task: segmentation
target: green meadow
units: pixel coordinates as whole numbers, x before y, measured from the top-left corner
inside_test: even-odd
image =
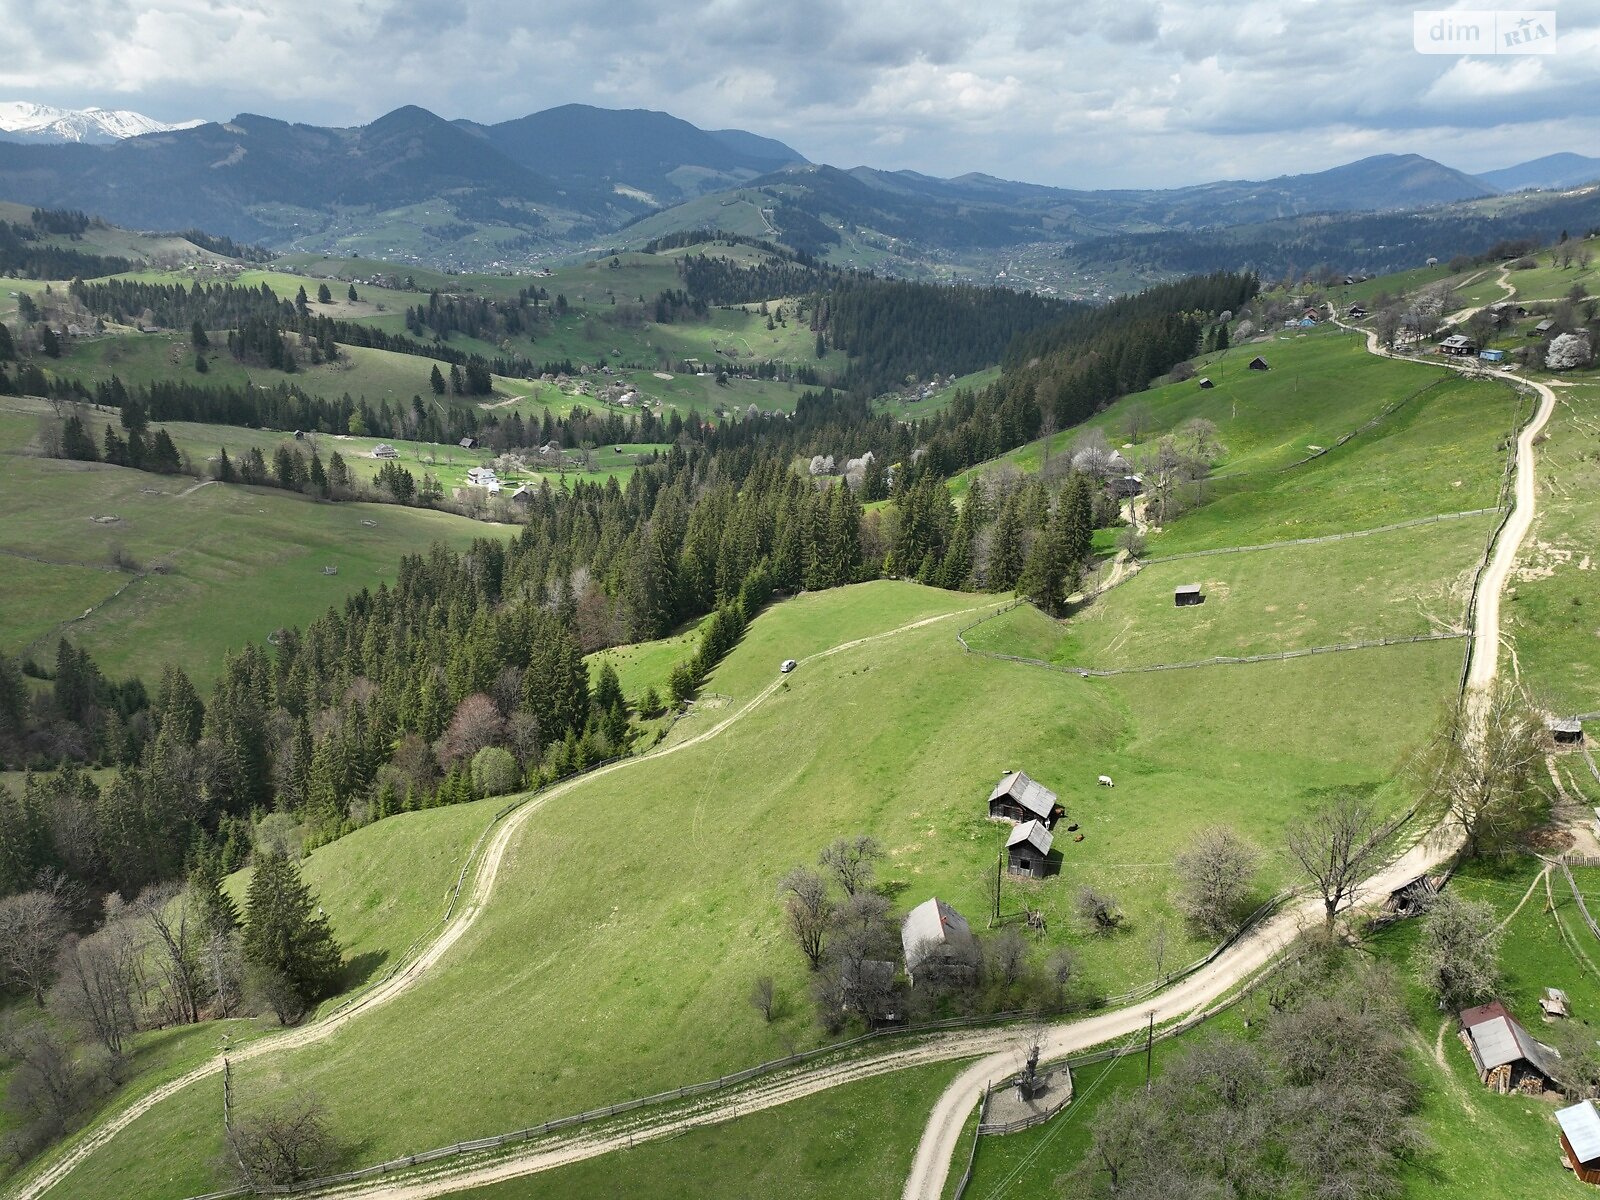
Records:
[[[1412,527],[1359,538],[1149,564],[1060,623],[1051,620],[1031,606],[1017,607],[966,635],[973,648],[1032,657],[1070,666],[1109,669],[1276,653],[1335,644],[1461,631],[1472,579],[1494,521],[1486,516]],[[1205,599],[1201,605],[1176,607],[1174,587],[1199,582]]]
[[[1422,737],[1459,666],[1454,648],[1424,645],[1167,678],[1095,682],[962,654],[952,634],[970,614],[891,634],[904,624],[986,601],[889,582],[802,596],[766,612],[707,685],[732,703],[680,722],[668,747],[692,737],[775,681],[782,656],[804,660],[768,701],[709,741],[581,783],[535,812],[514,841],[488,908],[443,964],[401,999],[371,1012],[327,1043],[243,1065],[234,1077],[244,1095],[265,1099],[289,1087],[314,1089],[329,1102],[354,1162],[372,1161],[732,1070],[820,1037],[805,998],[805,968],[788,942],[773,891],[780,875],[841,833],[872,832],[890,850],[880,878],[901,907],[936,893],[978,919],[999,830],[984,818],[984,797],[1001,770],[1018,764],[1056,788],[1086,840],[1061,842],[1062,874],[1039,883],[1007,883],[1003,908],[1029,903],[1047,913],[1050,931],[1035,952],[1062,941],[1078,945],[1093,986],[1111,992],[1149,977],[1150,939],[1166,924],[1174,962],[1201,950],[1179,931],[1164,884],[1171,859],[1197,828],[1225,819],[1270,847],[1285,821],[1329,786],[1375,788],[1388,806],[1405,802],[1386,782],[1391,764]],[[213,1185],[215,1095],[202,1084],[157,1107],[67,1179],[62,1194],[168,1195]],[[1116,891],[1129,915],[1124,933],[1109,941],[1087,937],[1070,915],[1070,893],[1082,882]],[[384,820],[322,850],[406,860],[407,846],[440,833]],[[785,1014],[768,1027],[743,1001],[751,978],[775,975]],[[604,875],[572,868],[592,860],[594,814],[601,810],[612,830]],[[408,932],[430,920],[437,897],[414,896],[391,911]],[[314,875],[331,914],[350,906],[343,882]],[[1260,883],[1263,896],[1284,882],[1282,863],[1271,857]],[[861,646],[822,658],[807,656],[866,636]],[[1114,794],[1094,786],[1101,771],[1119,778]],[[451,1100],[466,1085],[478,1099],[469,1109]],[[1299,717],[1315,702],[1326,715],[1315,723]],[[157,1164],[130,1183],[129,1163]],[[152,1155],[156,1145],[184,1145],[183,1154]]]
[[[226,650],[262,640],[283,625],[303,625],[354,592],[394,578],[401,557],[439,541],[461,548],[492,531],[481,523],[451,514],[389,505],[319,503],[281,490],[211,483],[197,488],[189,477],[153,475],[123,468],[22,456],[13,450],[3,458],[7,520],[0,522],[0,553],[7,567],[0,589],[0,644],[7,652],[53,659],[56,638],[66,636],[90,649],[102,669],[114,677],[137,674],[153,685],[165,663],[180,662],[202,688],[214,678]]]
[[[1502,608],[1524,679],[1539,700],[1559,714],[1600,712],[1600,592],[1595,583],[1600,567],[1600,507],[1595,500],[1600,484],[1600,384],[1588,382],[1576,386],[1556,388],[1559,402],[1547,428],[1548,437],[1539,446],[1538,511]]]

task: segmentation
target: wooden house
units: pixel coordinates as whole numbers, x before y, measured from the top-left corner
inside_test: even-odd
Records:
[[[1555,329],[1555,322],[1551,319],[1546,319],[1539,322],[1531,328],[1527,335],[1529,337],[1543,337],[1553,333]]]
[[[1015,827],[1007,838],[1006,847],[1008,871],[1012,874],[1032,878],[1041,878],[1045,876],[1053,839],[1048,829],[1038,820],[1031,820]]]
[[[1461,1034],[1482,1084],[1501,1094],[1508,1094],[1514,1091],[1537,1095],[1554,1088],[1555,1064],[1561,1058],[1558,1051],[1532,1038],[1498,1000],[1465,1010],[1460,1014]]]
[[[1203,604],[1205,598],[1200,583],[1177,585],[1174,590],[1174,604],[1179,607]]]
[[[1009,821],[1018,824],[1038,820],[1049,830],[1064,812],[1055,793],[1018,770],[1003,775],[992,791],[988,801],[989,819]]]
[[[1456,334],[1444,339],[1439,348],[1442,354],[1457,356],[1469,356],[1477,353],[1478,347],[1471,339],[1464,335]]]
[[[1559,1139],[1567,1168],[1573,1171],[1580,1181],[1591,1184],[1600,1184],[1600,1114],[1592,1100],[1585,1100],[1577,1104],[1558,1110],[1555,1114],[1559,1130]]]
[[[933,897],[912,909],[902,924],[902,945],[907,975],[913,985],[947,982],[969,982],[975,977],[978,961],[978,949],[966,919],[949,905]]]
[[[1108,481],[1107,488],[1113,497],[1119,500],[1126,499],[1139,495],[1143,492],[1144,488],[1141,476],[1136,475],[1124,475]]]
[[[1266,359],[1260,355],[1251,360],[1248,365],[1248,369],[1256,371],[1265,371],[1270,369]]]

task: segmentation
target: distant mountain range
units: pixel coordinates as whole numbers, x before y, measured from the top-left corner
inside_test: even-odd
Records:
[[[708,228],[777,239],[837,262],[896,266],[1003,254],[1013,247],[1246,226],[1333,214],[1415,211],[1530,188],[1563,188],[1600,177],[1600,160],[1562,153],[1475,177],[1416,154],[1375,156],[1321,172],[1157,190],[1078,190],[1009,181],[977,173],[946,180],[913,172],[815,165],[784,143],[742,130],[705,130],[665,113],[568,105],[493,125],[446,119],[411,105],[356,128],[325,128],[245,114],[226,122],[164,126],[132,113],[72,112],[15,104],[0,109],[0,198],[41,206],[78,208],[137,229],[203,228],[280,248],[362,254],[455,266],[505,265],[578,249],[638,246],[663,235]]]
[[[1480,174],[1476,178],[1500,192],[1509,192],[1531,188],[1550,189],[1571,187],[1600,180],[1600,158],[1584,156],[1572,153],[1557,153],[1510,167]]]
[[[96,107],[80,110],[70,110],[22,101],[0,102],[0,140],[47,144],[76,143],[104,144],[147,134],[191,128],[204,123],[198,120],[168,124],[128,110],[108,110]]]

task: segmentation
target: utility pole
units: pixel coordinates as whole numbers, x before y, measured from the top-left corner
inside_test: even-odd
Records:
[[[1151,1009],[1148,1014],[1146,1057],[1146,1078],[1145,1087],[1147,1094],[1151,1087],[1151,1077],[1153,1042],[1153,1025],[1155,1010]]]

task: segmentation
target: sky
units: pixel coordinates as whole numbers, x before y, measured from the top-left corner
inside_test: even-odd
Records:
[[[0,0],[5,19],[0,100],[133,109],[165,121],[255,113],[321,125],[357,125],[411,102],[448,117],[494,122],[565,103],[664,110],[707,128],[737,127],[781,139],[813,161],[957,175],[970,171],[1068,187],[1170,186],[1221,178],[1257,178],[1320,169],[1376,153],[1421,153],[1468,171],[1487,170],[1562,150],[1600,156],[1600,0],[1556,3],[1555,52],[1544,56],[1421,54],[1413,46],[1413,8],[1374,0],[1192,0],[710,0],[682,5],[646,0],[165,0]]]

